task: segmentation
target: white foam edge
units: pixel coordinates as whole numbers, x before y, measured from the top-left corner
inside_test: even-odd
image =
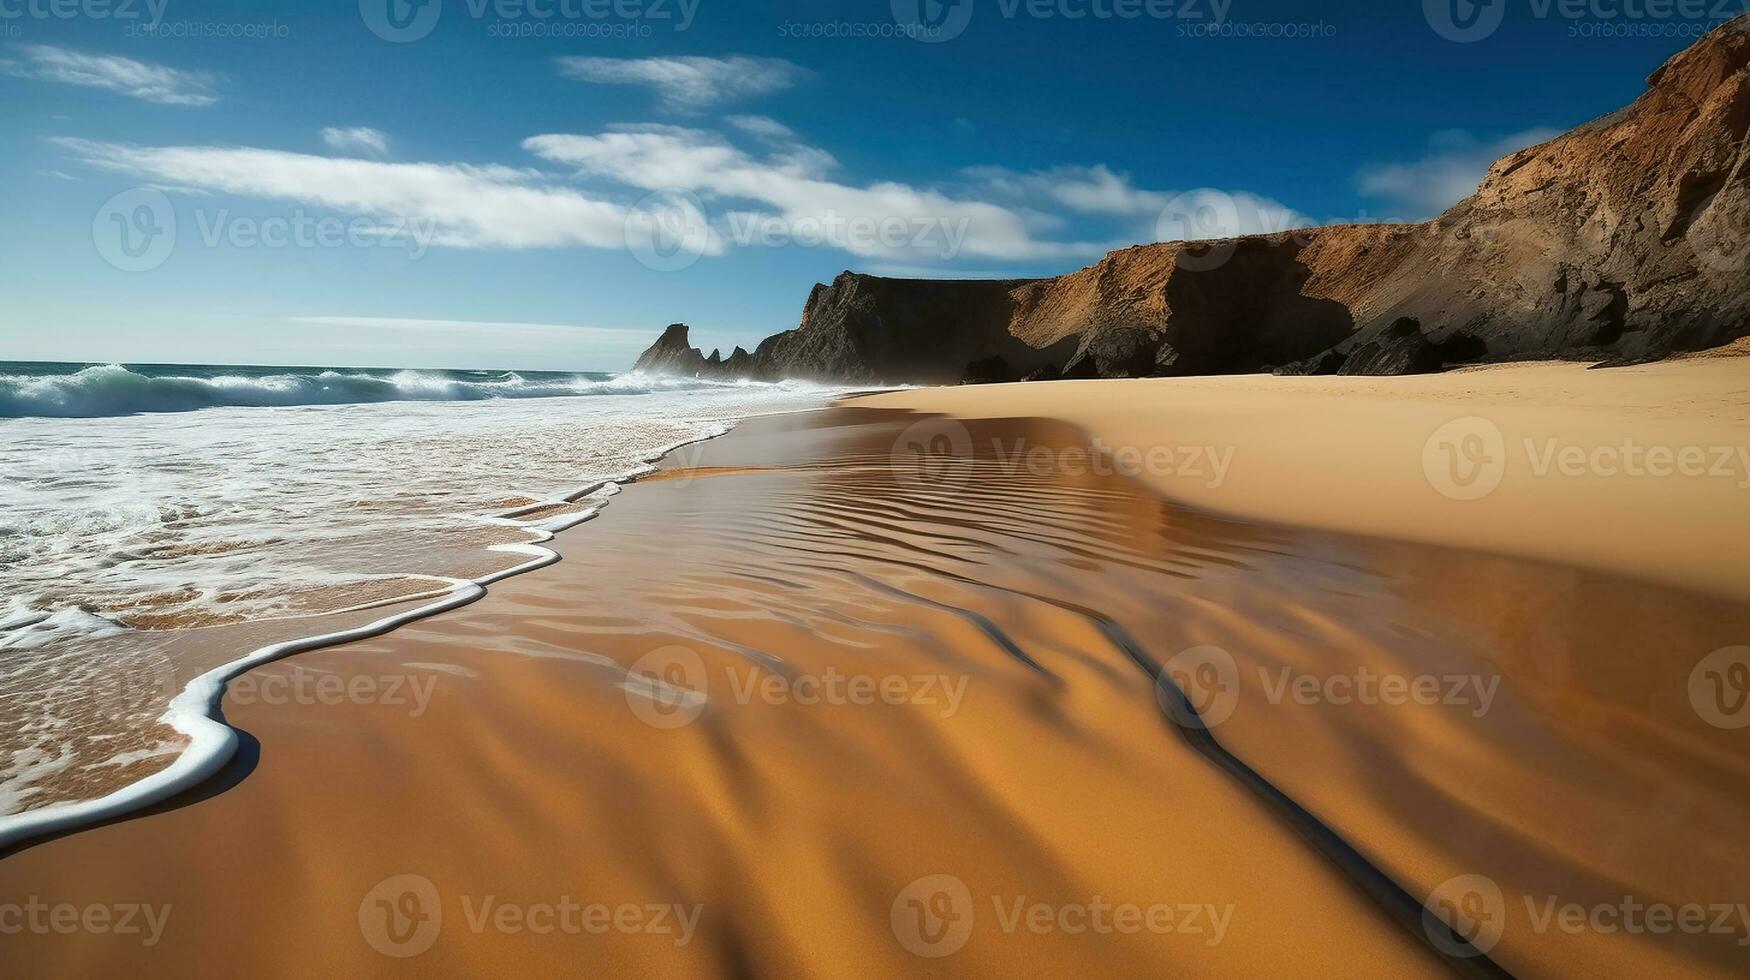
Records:
[[[470,604],[487,595],[487,585],[559,562],[560,554],[541,545],[554,539],[556,530],[572,527],[599,514],[599,507],[568,518],[555,530],[539,524],[518,524],[535,536],[528,543],[489,545],[488,551],[530,555],[530,560],[477,579],[448,579],[456,587],[437,601],[354,628],[268,645],[195,678],[171,702],[159,720],[190,740],[175,761],[165,769],[97,799],[40,808],[0,817],[0,851],[37,838],[73,831],[119,818],[148,807],[205,782],[230,762],[241,742],[235,730],[212,717],[230,681],[253,668],[303,652],[383,635],[411,622]],[[609,497],[619,491],[621,482],[651,473],[662,458],[681,448],[727,434],[735,425],[729,422],[709,434],[675,443],[646,456],[642,464],[617,480],[601,481],[566,497],[568,503],[598,491]],[[533,505],[495,516],[494,522],[518,523],[509,515],[532,509]]]

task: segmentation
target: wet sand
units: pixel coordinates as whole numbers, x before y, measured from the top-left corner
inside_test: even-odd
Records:
[[[269,975],[416,975],[523,971],[596,975],[1439,975],[1456,972],[1730,974],[1743,968],[1745,932],[1681,935],[1536,928],[1530,905],[1744,902],[1750,758],[1743,734],[1704,721],[1686,687],[1701,657],[1750,637],[1750,608],[1730,597],[1528,560],[1232,519],[1169,501],[1138,480],[1062,465],[1090,441],[1064,424],[1026,419],[961,422],[850,407],[755,423],[683,453],[554,544],[562,563],[496,585],[484,600],[373,640],[309,653],[252,671],[223,707],[251,744],[222,782],[148,815],[29,847],[0,859],[0,902],[169,906],[158,941],[86,928],[4,936],[8,973],[184,976],[216,967]],[[1435,701],[1356,698],[1368,676],[1439,682]],[[1444,899],[1463,909],[1468,949],[1417,912]],[[1016,465],[1020,445],[1049,450],[1050,466]],[[913,455],[922,442],[968,451]],[[1443,959],[1439,945],[1487,956]]]

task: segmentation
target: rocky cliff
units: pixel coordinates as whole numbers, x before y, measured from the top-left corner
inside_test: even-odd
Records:
[[[748,361],[747,374],[871,382],[945,382],[1026,378],[1211,374],[1276,369],[1286,373],[1410,373],[1464,361],[1553,356],[1625,363],[1723,344],[1750,333],[1750,148],[1750,14],[1719,28],[1654,71],[1641,98],[1619,111],[1496,162],[1474,194],[1437,218],[1419,224],[1335,226],[1206,242],[1144,245],[1113,252],[1092,266],[1059,278],[1009,281],[898,280],[847,273],[811,291],[799,327],[764,340]],[[668,332],[645,356],[684,372],[693,361],[673,351]]]
[[[723,358],[719,350],[713,350],[708,358],[697,348],[690,346],[688,325],[677,323],[668,326],[659,339],[638,358],[632,370],[646,373],[722,379],[746,378],[755,374],[752,355],[741,347],[736,346],[728,359]]]

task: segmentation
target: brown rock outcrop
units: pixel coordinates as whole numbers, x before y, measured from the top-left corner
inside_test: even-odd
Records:
[[[1396,373],[1433,370],[1460,361],[1558,357],[1627,363],[1713,347],[1750,334],[1750,142],[1750,14],[1713,31],[1650,75],[1646,92],[1630,106],[1496,162],[1474,195],[1426,223],[1334,226],[1216,241],[1146,245],[1115,251],[1088,268],[1053,279],[996,281],[899,280],[847,273],[811,292],[798,328],[767,338],[751,356],[753,375],[872,382],[945,382],[1062,377],[1215,374],[1279,369],[1286,373]]]

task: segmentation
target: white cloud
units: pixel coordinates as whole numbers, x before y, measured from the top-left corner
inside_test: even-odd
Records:
[[[1137,189],[1127,174],[1117,173],[1104,166],[1063,166],[1023,173],[998,167],[974,167],[962,173],[999,196],[1056,205],[1080,214],[1127,218],[1142,223],[1149,240],[1192,240],[1279,232],[1316,225],[1312,218],[1276,200],[1245,191],[1199,188],[1182,191]]]
[[[385,134],[375,129],[367,127],[327,127],[322,130],[322,136],[327,145],[343,152],[360,152],[379,157],[388,156],[388,140]]]
[[[1430,139],[1427,155],[1413,161],[1372,164],[1362,169],[1357,176],[1358,187],[1364,195],[1382,198],[1413,210],[1420,216],[1435,215],[1473,193],[1490,166],[1498,159],[1516,151],[1548,140],[1559,134],[1557,129],[1536,128],[1483,141],[1466,132],[1454,130],[1437,133]]]
[[[673,112],[696,113],[722,103],[784,90],[806,75],[805,69],[783,59],[736,56],[721,58],[693,56],[629,59],[590,57],[563,57],[556,60],[563,75],[582,81],[601,84],[642,85],[656,90],[662,107]]]
[[[1128,175],[1114,173],[1102,164],[1091,167],[1065,166],[1027,172],[1019,172],[1000,167],[971,167],[962,173],[1006,196],[1050,200],[1080,213],[1131,216],[1157,213],[1173,198],[1173,193],[1142,190],[1132,186]]]
[[[805,228],[828,244],[868,258],[975,257],[1018,260],[1097,255],[1106,245],[1041,241],[1031,235],[1038,222],[1025,213],[982,201],[951,197],[939,191],[886,181],[859,187],[828,179],[831,156],[799,147],[759,160],[712,133],[670,126],[625,127],[595,136],[552,134],[525,139],[524,147],[542,158],[577,168],[581,176],[603,178],[653,191],[681,191],[717,198],[755,201],[776,212],[751,215],[780,222],[793,231]],[[872,241],[843,225],[850,222],[903,222],[912,230],[931,237],[926,241]]]
[[[203,107],[217,103],[216,76],[209,73],[181,70],[119,56],[89,54],[47,45],[21,45],[26,61],[0,60],[0,70],[20,77],[106,90],[157,104]]]
[[[434,243],[448,246],[514,248],[578,245],[601,248],[624,248],[628,207],[552,185],[537,171],[453,163],[395,163],[326,157],[266,149],[199,146],[147,147],[57,137],[54,141],[89,164],[151,181],[249,197],[290,201],[378,219],[388,225],[405,222],[430,231]]]
[[[61,137],[51,140],[84,163],[182,192],[286,201],[370,219],[392,237],[398,228],[427,245],[508,249],[575,246],[614,249],[681,243],[695,255],[721,255],[729,245],[831,247],[890,267],[937,268],[951,260],[981,260],[986,263],[1090,260],[1115,247],[1162,238],[1195,238],[1279,231],[1312,223],[1292,209],[1258,195],[1202,189],[1183,194],[1143,189],[1105,167],[1063,167],[1026,173],[984,167],[951,186],[916,186],[896,181],[850,182],[830,153],[801,142],[789,128],[764,117],[744,116],[732,124],[764,146],[758,152],[740,147],[720,133],[671,125],[622,125],[594,135],[547,134],[528,138],[521,147],[541,160],[574,171],[564,176],[536,168],[437,162],[403,163],[245,147],[199,146],[153,147]],[[323,134],[335,146],[388,145],[375,131],[330,130]],[[1077,240],[1064,230],[1097,219],[1111,227],[1114,217],[1127,226],[1122,234]],[[1187,216],[1169,223],[1178,204]]]
[[[796,133],[789,127],[769,117],[756,115],[734,115],[724,118],[729,124],[751,135],[777,142],[795,142],[797,138]]]

